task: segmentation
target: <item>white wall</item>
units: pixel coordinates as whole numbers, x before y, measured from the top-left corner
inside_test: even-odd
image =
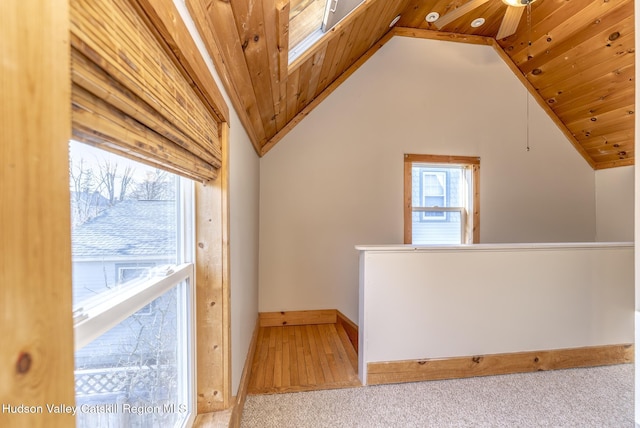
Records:
[[[595,171],[596,213],[596,240],[602,242],[634,241],[634,166],[628,166]]]
[[[232,394],[236,395],[240,380],[256,323],[258,312],[258,273],[259,159],[238,117],[200,37],[194,22],[182,0],[175,0],[175,4],[198,46],[230,110],[229,157],[230,265],[231,301],[231,338]]]
[[[234,110],[231,117],[229,170],[230,220],[230,264],[231,300],[232,391],[235,396],[237,392],[258,316],[258,305],[259,217],[259,159]]]
[[[399,248],[364,248],[361,254],[363,268],[360,279],[360,342],[359,365],[361,380],[365,379],[366,362],[376,362],[456,357],[634,343],[634,249],[632,244],[577,243],[573,244],[483,244],[458,248],[446,247],[425,249]],[[414,340],[417,331],[421,340]]]
[[[403,153],[468,155],[481,157],[481,242],[536,242],[591,241],[595,239],[595,180],[593,171],[534,101],[530,101],[530,151],[526,151],[527,96],[524,88],[491,47],[396,37],[388,43],[260,160],[260,311],[269,311],[337,308],[354,321],[358,319],[358,258],[355,244],[397,244],[403,241]]]

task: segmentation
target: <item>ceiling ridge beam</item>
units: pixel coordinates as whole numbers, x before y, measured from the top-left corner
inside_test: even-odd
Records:
[[[492,45],[495,41],[493,38],[489,37],[446,32],[423,29],[419,29],[407,27],[397,27],[393,29],[394,35],[405,37],[408,37],[443,41],[483,45]]]

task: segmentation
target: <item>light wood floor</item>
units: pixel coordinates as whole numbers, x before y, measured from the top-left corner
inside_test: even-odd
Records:
[[[357,374],[357,355],[343,327],[339,324],[319,324],[315,325],[259,327],[256,351],[254,356],[248,390],[248,394],[262,394],[319,390],[361,386]]]

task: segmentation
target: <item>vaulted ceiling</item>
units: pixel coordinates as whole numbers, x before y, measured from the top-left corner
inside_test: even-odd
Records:
[[[499,0],[366,0],[354,11],[330,30],[314,45],[292,63],[288,64],[289,40],[289,14],[292,7],[301,8],[299,0],[185,0],[220,74],[234,106],[258,153],[264,155],[313,109],[393,36],[404,36],[489,45],[493,47],[590,165],[596,169],[634,164],[634,111],[635,107],[634,72],[634,0],[537,0],[518,18],[517,33],[499,40],[495,39],[508,6]],[[424,19],[431,11],[440,14],[440,21],[428,22]],[[480,16],[485,19],[484,25],[472,28],[471,23]],[[393,28],[388,25],[398,14],[400,18]]]

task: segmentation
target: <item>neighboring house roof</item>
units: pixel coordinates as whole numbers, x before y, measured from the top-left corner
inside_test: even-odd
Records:
[[[176,218],[175,201],[141,200],[125,200],[107,209],[96,217],[72,229],[72,249],[73,257],[144,256],[160,256],[164,257],[176,254]]]

